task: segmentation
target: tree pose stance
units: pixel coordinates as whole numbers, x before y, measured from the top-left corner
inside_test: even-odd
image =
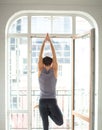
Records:
[[[40,91],[39,108],[40,114],[42,119],[43,125],[44,130],[48,130],[49,128],[49,121],[48,117],[49,117],[58,125],[62,125],[63,123],[63,117],[61,112],[57,104],[56,95],[56,88],[57,76],[58,66],[55,50],[50,38],[48,34],[47,34],[44,41],[43,40],[43,44],[42,44],[39,56],[38,65],[38,73],[39,81]],[[42,57],[45,45],[45,44],[47,41],[51,44],[50,45],[52,53],[52,58],[48,56]]]

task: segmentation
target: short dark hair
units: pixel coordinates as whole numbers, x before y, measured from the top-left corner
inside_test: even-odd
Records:
[[[53,61],[53,59],[51,57],[47,56],[46,55],[43,59],[43,64],[46,66],[50,66]]]

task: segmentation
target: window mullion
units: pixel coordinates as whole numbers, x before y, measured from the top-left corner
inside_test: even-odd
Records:
[[[76,16],[74,14],[72,17],[72,35],[75,35],[76,33]]]
[[[32,106],[32,99],[31,95],[32,91],[31,92],[32,88],[32,80],[31,76],[32,78],[31,73],[31,37],[30,39],[31,31],[31,16],[28,16],[28,130],[31,130],[32,128],[31,129],[32,125],[32,110],[31,112]]]

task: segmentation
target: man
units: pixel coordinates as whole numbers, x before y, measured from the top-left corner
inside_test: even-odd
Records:
[[[56,95],[56,86],[57,78],[58,66],[55,50],[50,38],[48,34],[47,33],[45,40],[44,40],[42,45],[41,48],[39,56],[38,65],[38,73],[40,89],[40,95],[39,106],[40,114],[42,119],[43,125],[44,130],[48,130],[49,128],[49,122],[48,117],[49,117],[58,125],[62,125],[63,123],[63,117],[61,112],[57,104]],[[48,56],[42,57],[46,41],[47,42],[51,43],[50,44],[51,49],[52,53],[52,58]]]

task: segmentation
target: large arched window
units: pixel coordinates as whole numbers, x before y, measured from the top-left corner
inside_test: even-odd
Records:
[[[58,103],[60,106],[64,116],[64,122],[63,126],[59,127],[55,125],[51,120],[50,123],[50,128],[53,129],[79,130],[87,130],[91,127],[90,114],[92,107],[91,100],[91,96],[90,88],[94,86],[91,84],[92,80],[92,74],[91,76],[92,69],[91,64],[93,67],[92,60],[93,55],[91,50],[93,41],[92,39],[93,29],[94,27],[90,19],[85,16],[79,14],[73,13],[69,13],[39,12],[36,13],[27,11],[29,12],[19,14],[11,20],[8,27],[7,32],[7,92],[7,109],[8,115],[7,119],[8,129],[6,130],[29,130],[42,129],[42,125],[38,108],[34,109],[34,105],[38,102],[39,96],[39,89],[37,73],[37,64],[39,52],[41,45],[46,33],[49,33],[53,41],[56,50],[59,66],[59,73],[57,87],[57,93]],[[45,49],[45,53],[49,53],[49,43]]]

